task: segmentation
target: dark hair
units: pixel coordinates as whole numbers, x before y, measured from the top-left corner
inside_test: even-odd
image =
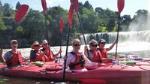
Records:
[[[100,39],[98,43],[98,44],[105,43],[106,43],[106,40],[104,39]]]
[[[90,39],[89,45],[98,44],[96,40],[92,39],[91,41]]]

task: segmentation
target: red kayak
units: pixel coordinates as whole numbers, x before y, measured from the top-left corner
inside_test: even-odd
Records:
[[[90,84],[92,81],[92,84],[150,84],[150,66],[146,65],[142,65],[126,66],[116,65],[108,64],[104,64],[106,65],[102,65],[97,68],[93,70],[89,70],[85,72],[76,72],[74,73],[70,72],[66,72],[66,80],[73,81],[81,81],[79,82],[86,84]],[[62,66],[60,64],[53,62],[47,62],[42,66],[38,66],[32,63],[28,65],[21,66],[10,68],[11,69],[6,68],[6,65],[2,64],[0,64],[0,75],[3,75],[17,77],[35,78],[45,79],[52,80],[54,80],[61,81],[63,76]]]

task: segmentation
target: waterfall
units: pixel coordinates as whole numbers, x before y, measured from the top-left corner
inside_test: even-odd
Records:
[[[131,41],[138,42],[149,42],[150,44],[150,30],[147,30],[143,31],[135,31],[123,32],[119,32],[119,43],[128,42],[126,41],[130,41],[133,42]],[[89,34],[85,34],[85,38],[88,43],[91,39],[94,39],[98,41],[102,38],[105,39],[108,44],[113,42],[115,39],[117,35],[117,33],[115,32],[111,32],[107,33],[103,32],[104,33],[97,33]],[[80,36],[82,44],[83,42],[84,44],[83,36]]]
[[[130,53],[137,54],[141,56],[150,57],[150,52],[149,54],[150,50],[150,14],[148,14],[148,15],[145,19],[144,16],[141,16],[136,19],[136,21],[134,21],[130,24],[129,29],[127,32],[119,32],[119,36],[118,51],[120,53],[124,53],[128,54]],[[116,32],[112,32],[106,33],[108,32],[103,32],[101,33],[95,33],[89,34],[85,34],[85,36],[87,43],[92,39],[94,39],[98,41],[99,40],[102,38],[106,40],[106,47],[110,46],[110,45],[116,38],[117,34]],[[114,53],[115,51],[115,46],[110,52],[110,53]],[[83,37],[81,34],[80,39],[81,37],[81,42],[84,43]]]

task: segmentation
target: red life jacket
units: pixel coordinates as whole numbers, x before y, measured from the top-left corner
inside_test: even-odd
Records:
[[[104,47],[104,49],[99,49],[101,53],[103,59],[104,58],[108,58],[107,55],[107,51]]]
[[[40,61],[46,62],[48,58],[46,58],[48,57],[40,52],[42,51],[38,51],[32,50],[31,52],[33,56],[29,58],[31,59],[30,60],[31,62]]]
[[[10,60],[5,62],[7,63],[7,67],[8,65],[9,67],[23,64],[23,59],[21,54],[18,50],[17,53],[12,53],[11,51],[12,56]]]
[[[75,61],[76,62],[69,64],[70,69],[72,70],[73,69],[83,69],[85,64],[85,61],[82,54],[80,53],[77,54],[73,52],[70,53],[75,56]]]
[[[46,60],[49,61],[54,61],[54,56],[53,52],[49,49],[42,49],[42,50],[45,54],[47,56]]]
[[[97,50],[95,51],[90,51],[92,55],[92,57],[91,61],[93,62],[97,62],[101,63],[102,62],[102,58],[101,60],[102,56],[101,53]]]

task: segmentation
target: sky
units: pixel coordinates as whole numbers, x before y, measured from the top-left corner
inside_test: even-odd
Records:
[[[149,11],[150,11],[150,0],[125,0],[125,6],[121,14],[123,15],[127,14],[132,16],[135,15],[136,11],[140,9],[145,9]],[[104,9],[109,8],[110,10],[117,11],[117,0],[80,0],[78,1],[84,3],[85,1],[89,1],[89,2],[94,8],[99,7],[103,8]],[[1,0],[2,4],[7,3],[9,3],[13,9],[14,7],[15,9],[15,6],[18,1],[22,4],[27,4],[31,7],[30,8],[37,10],[41,10],[40,11],[42,10],[41,1],[42,0]],[[70,5],[70,0],[46,0],[47,4],[48,7],[59,6],[63,7],[63,8],[68,10]]]

